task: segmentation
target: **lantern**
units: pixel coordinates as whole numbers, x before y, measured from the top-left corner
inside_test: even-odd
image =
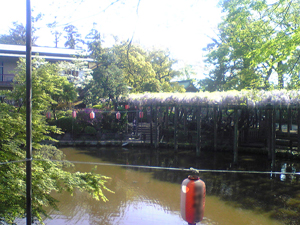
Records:
[[[51,118],[51,113],[49,112],[46,113],[46,118],[49,119]]]
[[[143,111],[140,111],[139,114],[139,118],[143,118],[144,114]]]
[[[121,117],[121,116],[120,112],[117,112],[116,115],[116,119],[118,119],[118,121]]]
[[[94,119],[95,117],[95,113],[92,111],[90,114],[90,119]]]
[[[189,177],[182,182],[181,189],[181,215],[183,219],[189,223],[189,224],[194,225],[198,222],[202,221],[204,214],[205,203],[206,189],[205,183],[197,176],[195,175],[190,175]]]
[[[128,110],[129,109],[129,105],[125,105],[125,109]]]
[[[77,114],[75,110],[72,112],[72,117],[75,118],[77,117]]]

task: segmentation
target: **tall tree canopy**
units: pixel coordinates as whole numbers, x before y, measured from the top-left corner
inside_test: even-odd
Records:
[[[288,87],[291,88],[297,87],[299,80],[297,75],[300,68],[298,64],[300,55],[298,48],[299,44],[299,29],[300,21],[298,14],[300,7],[300,1],[280,0],[270,3],[266,0],[225,0],[220,2],[224,14],[223,21],[218,26],[218,39],[212,38],[213,42],[207,46],[206,50],[208,51],[206,62],[210,70],[208,78],[201,81],[202,88],[210,91],[221,90],[258,88],[267,89],[272,86],[271,76],[276,77],[275,87],[280,88]]]
[[[74,49],[79,47],[78,45],[79,43],[83,43],[83,40],[81,38],[81,34],[79,33],[77,28],[73,25],[66,25],[68,26],[64,27],[64,30],[66,34],[64,37],[66,38],[66,42],[65,42],[64,46],[71,49]]]
[[[117,97],[127,94],[129,87],[131,92],[160,92],[164,91],[169,92],[175,91],[184,92],[184,88],[178,85],[171,85],[170,80],[181,73],[173,69],[173,65],[177,62],[171,58],[168,51],[157,50],[147,51],[137,45],[135,45],[130,42],[123,42],[116,44],[112,47],[108,48],[103,48],[101,42],[100,34],[97,30],[92,29],[88,36],[89,41],[87,43],[89,48],[90,56],[95,60],[93,72],[93,78],[85,89],[84,98],[87,103],[97,104],[101,98],[108,98],[115,101],[119,98]]]
[[[56,49],[58,47],[58,43],[60,39],[60,38],[62,35],[62,31],[59,30],[57,26],[58,24],[56,20],[54,22],[47,24],[47,27],[51,29],[51,34],[54,35],[54,41],[53,41],[55,45]]]
[[[132,87],[132,92],[149,92],[172,91],[182,91],[182,89],[177,87],[171,87],[170,80],[176,76],[178,76],[180,72],[175,70],[172,68],[176,61],[170,58],[168,51],[156,50],[151,51],[147,51],[137,45],[134,45],[130,42],[123,42],[112,47],[112,51],[116,54],[117,58],[117,63],[118,67],[122,69],[124,73],[125,80],[128,86]]]
[[[14,22],[11,24],[13,25],[9,30],[8,34],[1,34],[0,37],[0,43],[3,44],[25,45],[26,45],[26,27],[22,24],[24,23]],[[39,37],[35,36],[35,32],[39,29],[36,27],[36,23],[42,18],[42,14],[40,12],[36,17],[32,17],[32,44],[35,45],[38,38]]]

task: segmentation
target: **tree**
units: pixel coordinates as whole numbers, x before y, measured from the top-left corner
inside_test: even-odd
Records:
[[[69,25],[65,27],[64,28],[65,33],[66,31],[66,36],[64,36],[67,40],[64,45],[64,46],[68,48],[73,49],[77,48],[79,43],[84,43],[82,39],[81,38],[81,34],[79,34],[78,29],[73,25]]]
[[[101,66],[93,70],[93,82],[91,82],[88,86],[88,93],[85,98],[86,102],[94,104],[100,103],[100,99],[102,99],[109,98],[107,99],[114,101],[112,102],[117,102],[119,96],[126,94],[128,91],[127,85],[124,81],[123,72],[114,64],[110,64],[112,65],[105,66]]]
[[[81,60],[79,58],[71,62],[62,61],[57,63],[57,65],[60,71],[60,75],[66,77],[68,81],[74,84],[77,89],[84,89],[89,82],[92,78],[92,69],[89,68],[89,66],[88,62]]]
[[[56,48],[58,47],[58,43],[60,38],[62,34],[62,32],[57,29],[57,23],[58,25],[57,21],[52,22],[54,23],[50,23],[46,25],[51,29],[51,34],[54,35],[54,43]]]
[[[9,33],[0,35],[0,43],[5,44],[22,45],[26,45],[26,29],[23,23],[15,22],[12,23],[13,27],[9,29]],[[32,43],[34,46],[36,42],[38,38],[38,37],[33,34],[39,29],[35,27],[36,22],[37,22],[42,18],[42,14],[40,12],[36,17],[32,17]]]
[[[156,92],[160,91],[160,87],[154,84],[157,83],[153,81],[157,78],[155,78],[155,72],[152,67],[151,63],[147,59],[147,54],[145,50],[138,46],[133,45],[129,42],[123,42],[118,45],[114,45],[111,50],[116,56],[116,64],[119,68],[123,70],[125,81],[132,89],[132,92],[140,92],[149,91],[150,85],[151,87],[150,89]],[[144,87],[147,87],[148,90],[144,90]]]
[[[110,48],[102,48],[101,43],[100,34],[97,30],[92,30],[89,35],[94,41],[88,43],[90,55],[95,61],[95,69],[93,71],[93,80],[89,86],[92,92],[86,92],[86,98],[84,99],[94,102],[106,96],[111,99],[116,99],[121,93],[126,94],[129,85],[131,92],[143,92],[178,91],[182,92],[184,90],[180,87],[170,85],[170,80],[180,73],[172,68],[177,61],[171,59],[167,51],[157,50],[147,52],[138,45],[134,45],[130,42],[122,42]],[[109,90],[116,90],[116,87],[122,91],[117,92],[113,91],[114,94],[105,95],[104,92],[109,93]],[[90,100],[96,95],[92,93],[97,93],[96,100]]]
[[[100,99],[107,98],[115,102],[118,100],[119,96],[124,95],[128,92],[128,88],[125,80],[123,70],[118,67],[116,63],[117,63],[116,56],[110,49],[102,49],[101,46],[96,43],[90,45],[92,51],[92,56],[96,62],[96,68],[94,68],[92,74],[93,78],[85,88],[85,102],[91,104],[95,104],[99,103]]]
[[[90,51],[90,55],[94,60],[98,61],[101,60],[102,50],[103,52],[102,46],[102,42],[100,33],[97,29],[93,28],[86,37],[86,38],[88,41],[86,42],[88,47],[89,53]],[[92,24],[95,26],[96,24],[97,23]]]
[[[223,90],[253,88],[259,88],[268,89],[272,85],[271,76],[276,74],[277,78],[277,87],[281,88],[285,87],[284,80],[289,80],[296,71],[289,65],[296,65],[299,54],[297,49],[299,26],[300,19],[296,16],[300,6],[299,1],[293,1],[281,0],[271,4],[264,0],[255,1],[253,0],[227,0],[221,2],[225,15],[223,20],[218,27],[218,39],[212,39],[213,43],[209,44],[206,49],[208,52],[206,62],[211,69],[209,73],[209,77],[202,81],[203,88],[207,90]]]
[[[181,76],[181,72],[179,71],[174,70],[173,67],[177,62],[176,60],[170,58],[170,53],[169,51],[157,50],[152,50],[147,53],[147,60],[150,62],[155,73],[155,79],[159,81],[161,88],[159,88],[163,91],[169,91],[170,87],[170,81],[175,77]]]
[[[59,104],[69,103],[73,101],[77,98],[77,92],[74,84],[69,82],[65,76],[60,76],[60,69],[57,63],[49,63],[42,59],[36,59],[32,62],[36,68],[32,73],[33,79],[32,85],[33,89],[33,95],[41,98],[39,99],[32,98],[33,104],[40,104],[42,101],[46,111],[50,107],[53,112],[54,119],[56,117],[56,109]],[[15,90],[11,93],[13,94],[12,99],[25,99],[24,92],[25,94],[25,76],[22,72],[18,72],[14,79],[16,83],[15,86]],[[25,60],[21,58],[17,68],[15,69],[18,70],[23,71],[25,67]],[[22,102],[18,107],[23,107]]]
[[[105,183],[108,178],[92,172],[86,173],[72,173],[62,169],[68,165],[72,165],[67,162],[55,162],[50,160],[63,160],[63,155],[61,151],[52,146],[45,146],[40,144],[42,140],[48,139],[53,140],[48,136],[49,132],[61,132],[54,126],[48,126],[44,112],[50,108],[53,101],[53,96],[62,94],[58,88],[57,84],[52,84],[51,80],[47,78],[54,66],[40,61],[35,61],[33,64],[33,94],[32,105],[33,145],[34,151],[33,156],[34,160],[32,166],[32,184],[33,190],[32,207],[33,217],[41,221],[41,215],[47,216],[44,206],[48,206],[56,208],[56,200],[49,194],[53,191],[59,192],[64,191],[72,193],[75,187],[82,191],[87,191],[97,200],[108,201],[103,194],[103,190],[109,190],[105,187]],[[16,79],[18,82],[14,83],[14,89],[6,93],[8,99],[12,99],[19,103],[17,107],[6,103],[0,103],[0,150],[0,162],[7,162],[25,159],[25,125],[26,109],[22,103],[25,98],[25,63],[21,59],[16,72]],[[1,166],[0,175],[0,189],[1,193],[0,202],[0,221],[12,223],[16,217],[20,218],[26,216],[25,205],[26,188],[25,181],[25,163],[9,163]]]

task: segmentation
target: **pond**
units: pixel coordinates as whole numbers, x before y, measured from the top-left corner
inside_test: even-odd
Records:
[[[45,219],[44,223],[49,225],[70,224],[101,224],[105,225],[119,224],[123,225],[136,224],[150,225],[155,224],[188,224],[180,217],[180,183],[191,173],[180,171],[130,168],[115,166],[98,165],[96,172],[112,178],[107,185],[115,194],[104,192],[110,201],[104,203],[91,199],[87,194],[76,191],[72,197],[68,193],[54,194],[60,201],[58,205],[60,211],[48,210],[53,219]],[[206,205],[204,219],[200,224],[240,225],[245,224],[300,224],[300,189],[299,176],[292,175],[256,174],[215,173],[207,172],[200,174],[201,179],[206,182],[207,190]],[[231,169],[263,171],[270,171],[271,166],[265,155],[240,155],[238,166],[232,166],[232,154],[226,153],[202,152],[201,157],[196,158],[193,152],[188,151],[174,154],[172,150],[160,151],[145,149],[97,148],[62,148],[67,160],[98,163],[108,163],[157,166],[182,168],[223,169]],[[274,171],[300,172],[300,163],[284,160],[277,160]],[[96,165],[76,163],[72,170],[84,172],[91,171]]]

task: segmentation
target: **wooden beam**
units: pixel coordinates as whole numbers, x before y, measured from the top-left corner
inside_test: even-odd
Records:
[[[165,124],[165,128],[168,129],[169,117],[169,112],[168,114],[169,108],[168,104],[166,107],[166,111]]]
[[[183,107],[184,118],[183,121],[184,125],[183,123],[184,128],[184,132],[186,135],[187,129],[187,111],[186,107]]]
[[[297,111],[298,109],[297,116],[297,134],[298,144],[297,149],[298,147],[298,153],[300,150],[300,106],[298,106],[298,107]]]
[[[238,138],[239,134],[238,129],[238,110],[236,107],[234,110],[234,136],[233,134],[234,138],[233,143],[234,159],[234,163],[238,163]]]
[[[201,148],[201,107],[200,107],[198,108],[197,109],[197,136],[196,151],[196,156],[198,157],[200,156]]]
[[[281,107],[279,109],[279,131],[282,131],[282,125],[283,111]]]
[[[153,143],[153,124],[152,126],[153,118],[152,119],[153,111],[153,107],[151,104],[150,109],[150,142],[152,147]]]
[[[178,116],[178,106],[175,106],[174,119],[174,150],[177,151],[178,151],[178,147],[177,132]]]
[[[218,110],[217,106],[214,106],[213,109],[213,116],[214,132],[214,137],[213,141],[214,151],[218,150],[217,149],[217,132],[218,126],[217,128],[218,123],[217,119],[218,121],[217,108]]]
[[[271,148],[272,142],[271,140],[272,136],[272,126],[271,128],[272,124],[271,115],[269,107],[265,109],[266,118],[267,134],[267,145],[268,155],[268,159],[271,160],[272,158],[272,146]]]
[[[136,134],[134,135],[138,136],[139,120],[140,119],[139,116],[139,110],[137,107],[136,114]]]
[[[159,107],[155,106],[154,119],[154,124],[155,134],[154,132],[155,136],[155,141],[154,139],[155,148],[158,148],[158,120],[157,116],[158,118],[158,114],[157,112],[158,108]]]
[[[271,109],[271,130],[272,128],[271,133],[271,144],[272,166],[276,165],[275,164],[276,155],[275,154],[275,149],[276,133],[276,132],[275,116],[276,116],[274,105]]]

